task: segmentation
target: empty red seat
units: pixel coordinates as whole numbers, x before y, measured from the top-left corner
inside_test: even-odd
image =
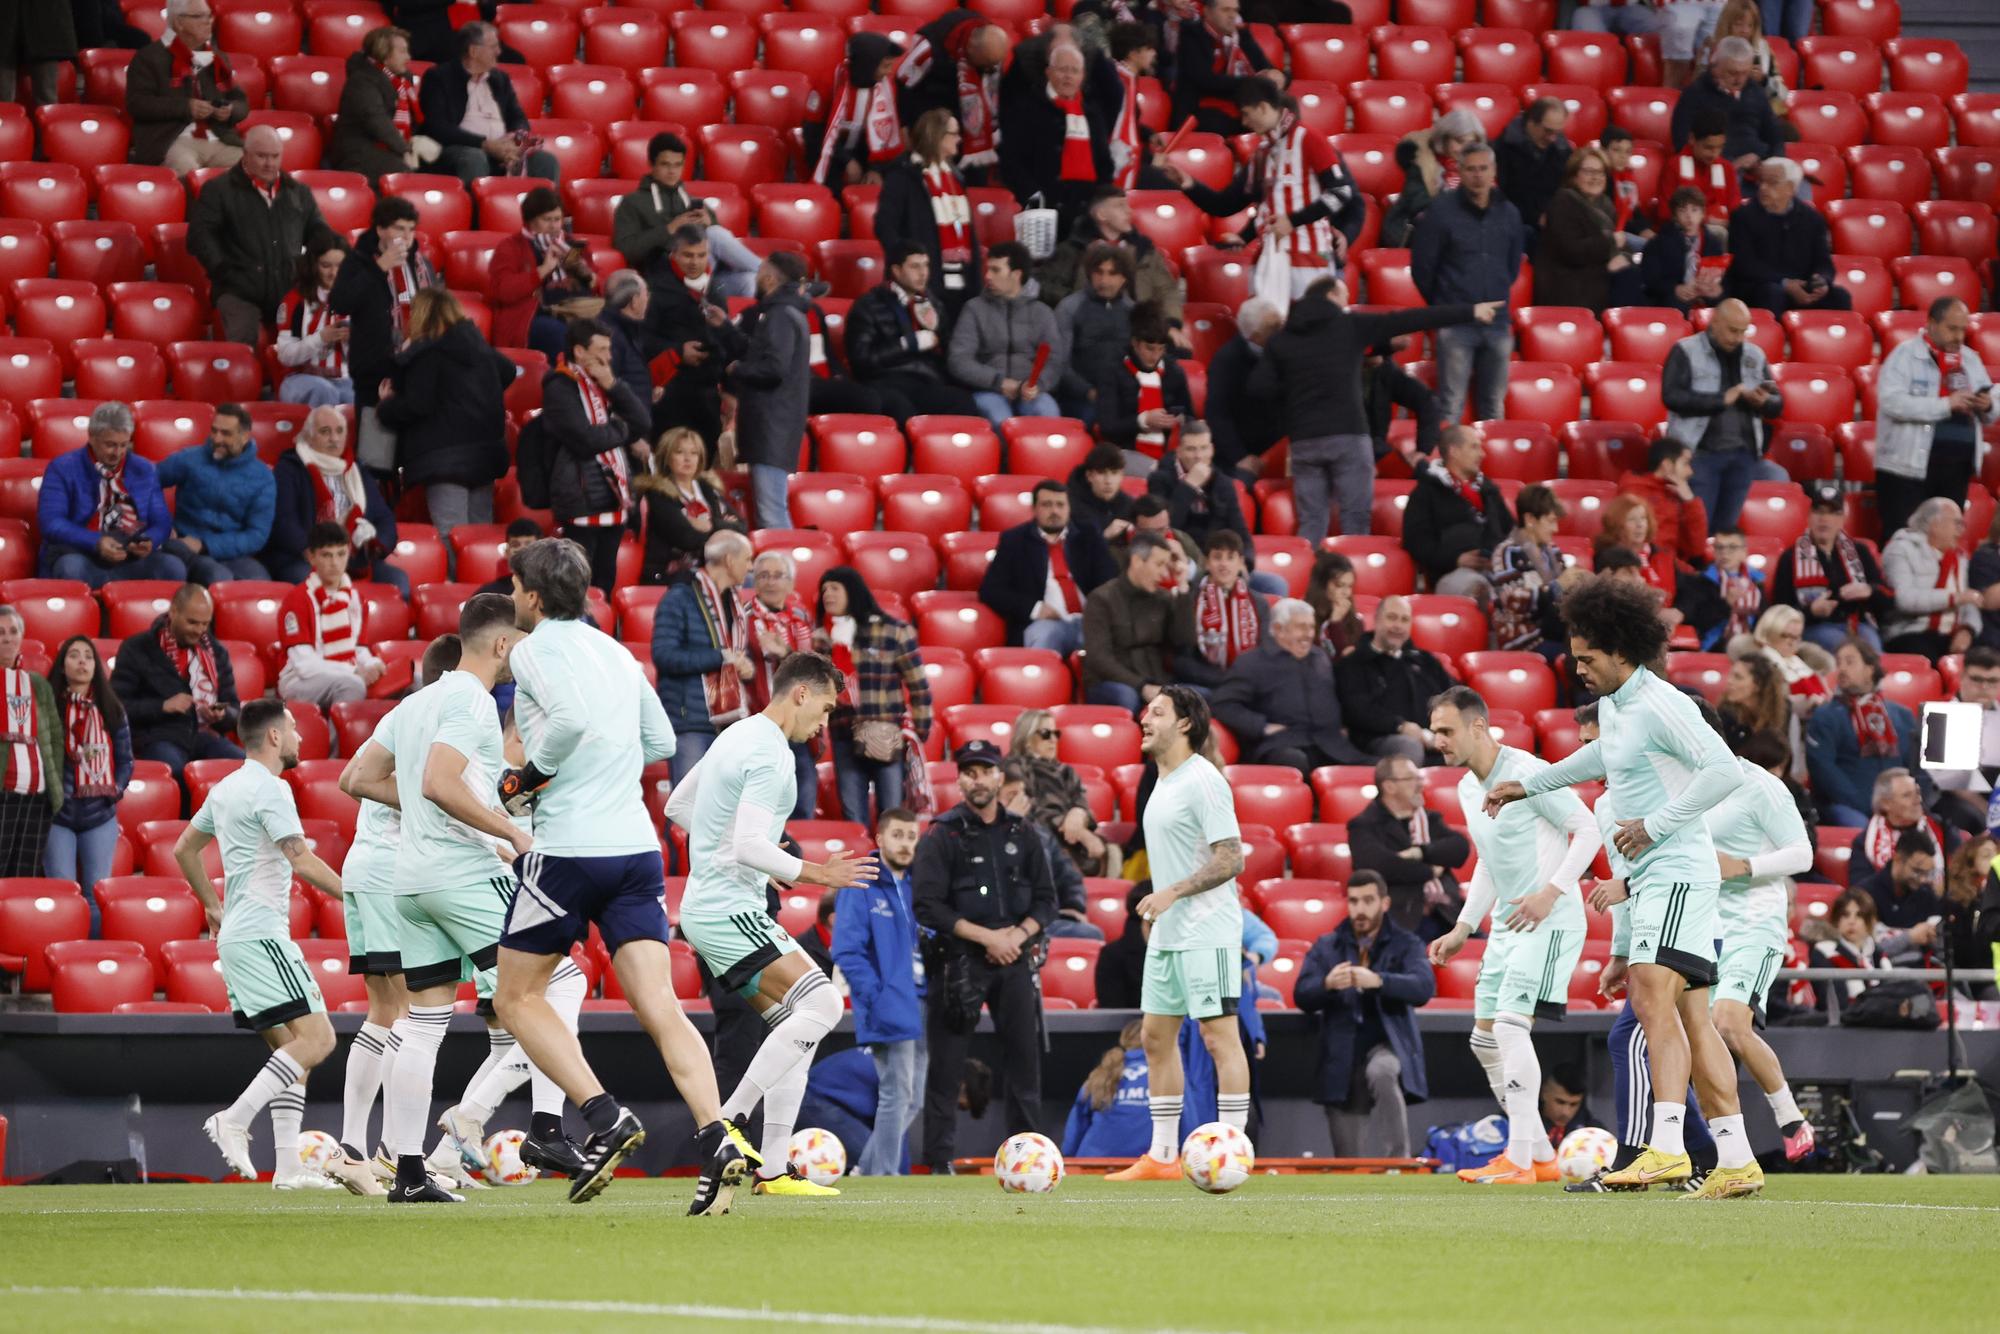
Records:
[[[0,216],[0,287],[21,279],[42,279],[48,276],[53,256],[48,236],[42,224],[37,221]],[[0,180],[0,207],[4,207],[5,180]]]
[[[1377,29],[1370,35],[1378,73],[1382,79],[1411,80],[1425,84],[1448,84],[1454,80],[1457,56],[1448,30],[1408,21]]]
[[[1943,99],[1929,92],[1875,92],[1866,98],[1871,127],[1871,137],[1875,143],[1900,145],[1927,150],[1943,148],[1951,143],[1952,124]]]
[[[585,9],[582,14],[584,59],[593,64],[617,67],[638,80],[647,70],[666,65],[667,28],[662,16],[629,6]]]
[[[1872,332],[1860,316],[1849,312],[1801,310],[1788,312],[1781,319],[1788,333],[1792,357],[1800,361],[1835,365],[1851,372],[1875,361],[1875,342]]]
[[[1802,424],[1783,424],[1772,431],[1767,450],[1767,458],[1784,468],[1794,480],[1803,484],[1821,480],[1833,476],[1834,450],[1831,436],[1821,426]],[[1856,480],[1851,472],[1848,480]]]
[[[276,110],[303,112],[316,117],[324,118],[336,115],[345,77],[344,57],[317,55],[292,54],[273,57],[269,63],[272,79],[272,101]]]
[[[1796,42],[1803,81],[1816,89],[1865,96],[1879,90],[1882,80],[1882,55],[1876,43],[1869,39],[1829,35],[1809,35]]]
[[[1896,0],[1820,0],[1821,21],[1825,32],[1832,35],[1885,42],[1897,36],[1901,26],[1900,4]]]
[[[1414,592],[1416,567],[1398,539],[1382,536],[1338,535],[1326,539],[1325,548],[1346,554],[1355,567],[1356,577],[1355,590],[1357,594],[1376,597]]]
[[[1611,355],[1614,360],[1664,363],[1674,344],[1689,335],[1691,328],[1686,317],[1671,307],[1625,307],[1607,310],[1604,323],[1610,339]]]
[[[14,281],[10,294],[15,333],[23,339],[45,340],[54,348],[66,374],[73,374],[76,366],[76,343],[103,335],[106,325],[106,305],[94,283],[76,280],[31,278]]]
[[[1421,82],[1396,79],[1371,79],[1352,82],[1346,90],[1356,132],[1401,136],[1430,127],[1433,116],[1431,100]]]
[[[1279,827],[1311,822],[1315,805],[1312,791],[1295,770],[1284,765],[1226,765],[1225,774],[1234,796],[1235,808],[1239,819]]]
[[[1981,304],[1982,292],[1978,276],[1971,262],[1955,256],[1905,256],[1891,260],[1890,267],[1895,277],[1900,305],[1909,309],[1925,309],[1940,296],[1955,296],[1974,308]]]
[[[1884,201],[1907,209],[1930,197],[1933,185],[1932,171],[1926,153],[1907,146],[1869,144],[1849,147],[1845,155],[1851,187],[1856,200]],[[1832,217],[1834,204],[1849,202],[1819,196],[1816,201]],[[1843,248],[1836,237],[1834,249]]]
[[[1364,28],[1356,26],[1317,24],[1291,24],[1281,29],[1290,60],[1292,77],[1345,84],[1368,78],[1370,71],[1368,35]]]
[[[382,12],[375,3],[358,0],[334,0],[330,3],[319,3],[309,0],[305,7],[308,24],[308,42],[311,50],[318,54],[344,58],[359,49],[367,33],[382,23]]]
[[[1555,30],[1542,33],[1547,78],[1556,83],[1585,85],[1607,94],[1627,83],[1628,61],[1626,49],[1619,39],[1608,34]]]
[[[820,186],[808,184],[759,183],[752,185],[750,191],[757,234],[764,238],[794,240],[809,248],[821,242],[838,239],[841,227],[839,208],[831,192]]]
[[[1073,698],[1073,687],[1069,670],[1059,655],[1047,650],[1020,648],[981,648],[972,657],[978,670],[980,694],[988,705],[1049,709],[1068,703]]]
[[[1951,98],[1951,105],[1958,144],[1962,146],[2000,147],[2000,93],[1964,93]]]
[[[1895,282],[1891,275],[1888,263],[1877,257],[1835,253],[1835,282],[1849,291],[1855,310],[1862,311],[1887,309],[1895,304]],[[1765,312],[1752,327],[1771,331],[1777,327]]]
[[[1166,159],[1212,189],[1222,189],[1227,187],[1235,172],[1235,159],[1227,141],[1219,135],[1195,131],[1180,137],[1179,145]]]
[[[553,116],[604,125],[630,117],[637,108],[637,90],[626,72],[615,66],[561,64],[550,70],[550,111]]]
[[[1797,90],[1792,94],[1791,117],[1806,142],[1837,145],[1867,142],[1869,138],[1869,118],[1856,97],[1849,92]]]
[[[60,220],[85,218],[89,205],[89,187],[81,170],[73,164],[20,160],[0,164],[0,216],[49,224]]]
[[[1834,252],[1891,259],[1911,253],[1911,228],[1909,215],[1905,208],[1891,201],[1855,198],[1829,200],[1825,207]]]
[[[144,1001],[153,997],[154,971],[142,945],[135,941],[111,940],[68,940],[47,945],[53,1006],[57,1013],[109,1013],[120,1003]]]
[[[1291,83],[1287,89],[1299,104],[1299,117],[1301,122],[1325,135],[1345,132],[1348,122],[1348,113],[1344,95],[1335,84],[1304,80]],[[1142,123],[1146,109],[1142,103]]]
[[[687,127],[718,122],[726,118],[728,91],[718,70],[683,64],[674,67],[650,69],[642,72],[641,114],[648,118],[671,121]]]
[[[1518,27],[1483,26],[1462,28],[1456,31],[1455,42],[1459,49],[1465,82],[1516,87],[1535,81],[1542,74],[1542,57],[1534,32]]]
[[[42,155],[46,160],[86,168],[126,161],[130,143],[130,128],[123,114],[116,107],[78,104],[51,104],[35,108],[34,115],[40,130]]]
[[[1956,257],[1975,264],[1991,260],[2000,246],[2000,227],[1996,227],[1994,209],[1987,204],[1925,199],[1915,205],[1920,243],[1925,255],[1935,257]]]
[[[1747,537],[1768,537],[1778,539],[1789,545],[1804,532],[1808,514],[1808,502],[1803,488],[1795,482],[1755,481],[1752,485],[1739,519],[1739,526]]]
[[[1581,416],[1581,384],[1571,368],[1559,363],[1522,361],[1510,364],[1504,411],[1509,419],[1536,419],[1546,421],[1571,421]]]
[[[1251,264],[1240,251],[1227,251],[1205,245],[1188,249],[1183,256],[1183,268],[1189,301],[1221,304],[1233,309],[1251,296]],[[1369,255],[1377,252],[1362,253],[1361,259],[1365,261]]]
[[[1782,390],[1784,400],[1783,419],[1789,422],[1811,422],[1830,431],[1853,419],[1856,395],[1855,384],[1839,366],[1805,362],[1775,364],[1772,369],[1773,378]]]
[[[737,124],[770,126],[783,132],[796,127],[808,118],[817,96],[813,80],[809,75],[796,71],[748,69],[734,72],[727,77],[734,105],[733,118]]]
[[[863,414],[825,414],[808,419],[809,430],[817,449],[816,464],[823,470],[850,473],[872,477],[904,472],[907,466],[907,446],[891,418]]]
[[[13,606],[22,617],[26,637],[46,645],[57,645],[75,635],[98,636],[101,620],[98,607],[87,586],[78,581],[55,579],[22,579],[0,584],[0,599]]]
[[[432,247],[438,246],[446,233],[471,228],[473,221],[472,199],[456,176],[424,173],[389,173],[380,177],[379,188],[381,195],[395,195],[410,201],[418,211],[418,231]]]
[[[1410,600],[1413,622],[1411,636],[1414,643],[1430,652],[1451,658],[1485,649],[1489,639],[1486,618],[1475,601],[1463,597],[1430,593],[1413,595]]]
[[[1558,474],[1560,453],[1555,435],[1548,425],[1539,421],[1496,420],[1481,423],[1480,428],[1486,447],[1484,468],[1489,476],[1523,482],[1539,482]]]
[[[167,370],[166,363],[153,344],[129,339],[101,338],[78,343],[73,350],[76,361],[75,386],[78,397],[90,399],[116,399],[129,403],[139,399],[160,397],[165,393]]]
[[[936,554],[929,540],[921,533],[884,531],[878,532],[861,531],[847,534],[846,539],[850,564],[860,573],[871,588],[893,592],[906,598],[914,593],[934,589],[938,583],[939,566]]]
[[[762,183],[776,183],[784,179],[788,151],[779,131],[767,126],[740,126],[724,124],[711,124],[702,127],[697,133],[704,176],[746,187]]]
[[[1526,716],[1556,706],[1557,678],[1539,653],[1486,650],[1461,655],[1459,665],[1466,683],[1481,694],[1491,709],[1511,709]]]
[[[962,531],[943,534],[938,544],[945,563],[945,587],[951,591],[972,592],[977,591],[992,560],[999,536],[997,531]]]
[[[995,612],[978,601],[976,594],[951,591],[929,591],[916,593],[909,601],[921,644],[943,644],[972,654],[982,647],[1003,647],[1007,638],[1005,624]]]
[[[971,525],[972,497],[967,488],[953,475],[916,473],[884,477],[882,481],[882,521],[886,529],[922,533],[936,546],[948,534],[962,531]]]
[[[1662,87],[1640,86],[1617,86],[1604,90],[1613,123],[1631,131],[1637,139],[1664,145],[1672,143],[1671,121],[1679,96],[1679,90]]]
[[[1139,727],[1127,711],[1116,707],[1084,704],[1063,704],[1054,710],[1059,736],[1059,757],[1068,764],[1094,764],[1107,771],[1121,764],[1139,761]]]
[[[764,45],[763,66],[769,70],[797,72],[808,76],[823,96],[832,89],[836,69],[843,58],[846,34],[840,26],[826,17],[809,14],[792,14],[760,11],[758,22]]]
[[[1514,313],[1518,352],[1522,360],[1559,362],[1569,366],[1572,371],[1581,374],[1586,365],[1602,359],[1605,334],[1595,315],[1587,309],[1578,307],[1530,306]]]
[[[542,69],[573,62],[579,41],[579,25],[574,10],[558,4],[504,4],[496,9],[497,24],[502,42],[520,53],[528,63]]]
[[[1041,975],[1041,985],[1046,1001],[1069,1001],[1078,1009],[1094,1009],[1097,1003],[1095,982],[1097,958],[1103,947],[1103,941],[1071,937],[1052,939],[1048,958]]]
[[[114,331],[120,338],[134,338],[163,344],[202,338],[208,330],[208,310],[192,289],[177,283],[155,282],[122,282],[113,284],[109,290],[111,322]]]
[[[49,231],[53,246],[56,278],[90,281],[100,286],[144,279],[148,256],[133,224],[121,221],[64,220],[50,224]]]
[[[168,354],[176,394],[185,399],[213,403],[254,401],[260,394],[263,381],[262,370],[254,348],[238,343],[183,341],[169,345]]]
[[[804,527],[820,529],[830,533],[845,533],[873,528],[876,511],[875,489],[871,481],[856,473],[823,471],[795,474],[787,497],[794,521]]]
[[[1063,480],[1081,463],[1091,448],[1089,429],[1080,421],[1070,418],[1025,416],[1011,419],[1002,426],[1006,446],[1009,472],[1018,475],[1032,475]]]
[[[0,972],[19,975],[21,991],[39,994],[50,990],[51,972],[46,949],[57,942],[85,940],[90,930],[90,908],[72,881],[43,881],[31,886],[22,885],[21,892],[0,893]]]

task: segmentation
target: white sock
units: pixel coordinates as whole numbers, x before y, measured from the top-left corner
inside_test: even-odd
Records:
[[[1509,1138],[1506,1156],[1519,1169],[1533,1166],[1538,1141],[1546,1142],[1539,1106],[1541,1073],[1528,1022],[1518,1015],[1502,1014],[1496,1018],[1493,1032],[1504,1070],[1504,1106],[1509,1120]]]
[[[1718,1168],[1735,1168],[1749,1165],[1754,1160],[1747,1139],[1742,1113],[1732,1115],[1710,1118],[1708,1123],[1716,1144]]]
[[[341,1143],[365,1158],[369,1146],[368,1127],[373,1106],[383,1082],[384,1063],[391,1034],[390,1028],[365,1021],[350,1044],[345,1077]]]
[[[545,997],[573,1035],[577,1032],[580,1009],[588,987],[587,977],[570,961],[566,960],[559,964],[545,991]],[[567,1097],[559,1086],[530,1062],[532,1108],[534,1112],[561,1116]]]
[[[299,1175],[302,1171],[298,1149],[305,1105],[306,1088],[302,1079],[279,1093],[270,1103],[274,1156],[274,1175],[281,1179]]]
[[[1483,1069],[1496,1103],[1504,1110],[1506,1105],[1505,1084],[1502,1059],[1497,1040],[1493,1032],[1475,1028],[1468,1039],[1473,1054]]]
[[[825,974],[812,970],[799,979],[779,1004],[763,1015],[771,1030],[721,1111],[725,1119],[748,1115],[762,1099],[766,1101],[765,1118],[767,1127],[770,1119],[769,1096],[794,1068],[808,1068],[819,1041],[839,1022],[843,1009],[837,990]]]
[[[1238,1094],[1217,1093],[1218,1120],[1239,1130],[1247,1128],[1250,1102],[1250,1096],[1247,1092]]]
[[[395,1065],[387,1082],[384,1123],[384,1142],[391,1157],[422,1154],[433,1093],[432,1088],[438,1052],[454,1011],[451,1004],[439,1006],[414,1006],[393,1027],[401,1043]]]
[[[253,1119],[281,1093],[304,1078],[304,1070],[294,1059],[282,1051],[275,1051],[235,1102],[224,1113],[224,1119],[235,1126],[247,1129]]]
[[[1788,1083],[1784,1083],[1775,1091],[1765,1095],[1779,1127],[1783,1128],[1805,1119],[1796,1102]]]
[[[488,1028],[489,1050],[487,1056],[468,1083],[459,1103],[460,1110],[483,1124],[510,1092],[528,1079],[526,1063],[513,1036],[503,1028]],[[510,1063],[516,1068],[513,1072],[507,1071]]]
[[[383,1134],[386,1139],[387,1121],[387,1090],[390,1086],[401,1048],[401,1038],[397,1035],[392,1025],[382,1058],[381,1070],[383,1109]]]
[[[1149,1096],[1148,1102],[1153,1132],[1149,1155],[1159,1162],[1170,1162],[1178,1157],[1180,1144],[1178,1128],[1183,1108],[1182,1095],[1168,1096]]]
[[[758,1176],[769,1179],[784,1175],[787,1169],[790,1141],[796,1127],[797,1116],[807,1089],[808,1063],[800,1062],[763,1096],[763,1129],[760,1150],[765,1163],[758,1170]]]
[[[1684,1153],[1683,1134],[1686,1111],[1685,1103],[1655,1101],[1653,1106],[1648,1146],[1660,1153],[1671,1156]]]

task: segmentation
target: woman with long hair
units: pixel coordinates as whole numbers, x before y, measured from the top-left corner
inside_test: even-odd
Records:
[[[1010,736],[1008,754],[1022,763],[1031,817],[1049,827],[1085,876],[1111,876],[1117,874],[1118,849],[1096,834],[1096,822],[1088,807],[1088,800],[1082,780],[1075,770],[1058,758],[1058,731],[1053,713],[1044,709],[1025,709],[1016,719]]]
[[[706,469],[707,448],[699,433],[684,426],[668,429],[634,477],[633,489],[641,507],[644,527],[644,559],[641,582],[652,586],[684,581],[701,565],[706,541],[715,531],[727,529],[749,534],[748,524],[731,506],[717,476]]]
[[[1642,497],[1620,493],[1604,506],[1601,530],[1593,539],[1593,552],[1600,557],[1609,549],[1622,547],[1640,558],[1640,577],[1670,604],[1675,596],[1679,565],[1672,553],[1657,544],[1656,518],[1650,504]]]
[[[1142,1023],[1135,1019],[1123,1027],[1117,1045],[1108,1049],[1080,1087],[1065,1127],[1060,1151],[1067,1157],[1134,1159],[1148,1151],[1152,1139],[1148,1097],[1148,1067],[1141,1035]]]
[[[1314,610],[1320,626],[1318,640],[1336,659],[1357,647],[1367,632],[1355,604],[1356,572],[1350,559],[1341,552],[1321,551],[1316,555],[1309,580],[1307,600]]]
[[[313,407],[346,405],[355,402],[355,391],[348,364],[350,323],[332,312],[329,303],[332,286],[347,253],[347,246],[336,237],[323,237],[309,244],[300,260],[298,286],[280,305],[275,318],[277,331],[275,355],[287,371],[277,387],[280,401]]]
[[[878,811],[905,805],[911,767],[921,771],[924,763],[919,746],[932,727],[931,697],[913,627],[884,613],[857,570],[842,565],[829,570],[820,582],[813,648],[830,656],[845,678],[845,690],[827,725],[844,819],[872,827],[869,797],[872,789]]]
[[[1717,711],[1723,725],[1723,734],[1732,751],[1739,754],[1748,738],[1760,731],[1769,731],[1784,735],[1790,730],[1793,718],[1785,685],[1775,665],[1762,655],[1753,654],[1737,658],[1730,665],[1722,698]]]
[[[1812,949],[1814,967],[1851,969],[1863,973],[1892,967],[1884,942],[1878,939],[1879,918],[1873,897],[1864,889],[1849,889],[1836,898],[1827,913],[1828,937],[1817,940]],[[1850,981],[1823,981],[1814,983],[1821,1009],[1837,1011],[1861,995],[1870,983],[1863,977]],[[1837,996],[1838,1005],[1829,1005],[1830,998]]]
[[[131,779],[134,759],[127,716],[89,636],[77,635],[62,643],[48,676],[64,738],[63,804],[55,814],[46,839],[43,870],[47,876],[77,882],[90,904],[94,937],[99,916],[93,887],[111,874],[119,833],[116,808]]]
[[[513,362],[489,344],[449,290],[429,287],[413,298],[407,342],[397,354],[392,387],[377,409],[380,420],[396,432],[398,463],[405,486],[423,486],[429,517],[443,540],[459,524],[493,522],[493,484],[509,469],[504,393],[518,372]]]
[[[567,229],[562,200],[553,188],[543,185],[529,190],[521,202],[522,229],[496,245],[489,265],[488,288],[492,300],[494,338],[503,347],[529,347],[541,352],[553,363],[563,355],[566,323],[571,318],[595,318],[603,306],[586,248]]]
[[[982,283],[982,249],[959,161],[962,132],[957,116],[944,108],[933,108],[920,115],[910,130],[911,154],[884,169],[874,224],[875,236],[887,253],[900,241],[922,245],[930,257],[932,294],[943,304],[952,324],[966,302],[979,293]]]
[[[2000,877],[1993,873],[1994,862],[2000,855],[2000,839],[1986,832],[1967,839],[1949,858],[1944,887],[1946,940],[1954,966],[1962,971],[1957,985],[1974,999],[1982,1000],[2000,999],[1993,975],[1995,943],[2000,942]]]

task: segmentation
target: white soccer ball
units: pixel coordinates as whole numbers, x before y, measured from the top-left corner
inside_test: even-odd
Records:
[[[1010,1193],[1050,1193],[1063,1181],[1065,1169],[1063,1158],[1056,1144],[1047,1137],[1037,1133],[1020,1133],[1006,1140],[995,1155],[994,1165],[995,1175],[1003,1191]]]
[[[306,1171],[321,1175],[341,1157],[341,1150],[337,1140],[327,1132],[316,1130],[306,1130],[301,1132],[298,1144],[298,1156],[300,1164]]]
[[[508,1129],[495,1132],[487,1138],[484,1145],[489,1164],[484,1174],[493,1185],[516,1186],[529,1184],[538,1178],[539,1170],[522,1162],[520,1152],[521,1146],[526,1137],[524,1132],[518,1129]]]
[[[1234,1190],[1246,1181],[1255,1168],[1254,1148],[1243,1130],[1221,1122],[1211,1122],[1198,1127],[1185,1139],[1181,1151],[1181,1163],[1184,1176],[1199,1189],[1209,1194],[1223,1194]]]
[[[819,1128],[806,1128],[796,1132],[789,1141],[788,1162],[815,1185],[834,1186],[846,1172],[847,1160],[843,1144],[832,1132]]]
[[[1617,1139],[1609,1131],[1595,1127],[1583,1127],[1570,1132],[1562,1141],[1557,1152],[1557,1167],[1564,1182],[1578,1182],[1587,1180],[1609,1167],[1615,1157],[1618,1147]]]

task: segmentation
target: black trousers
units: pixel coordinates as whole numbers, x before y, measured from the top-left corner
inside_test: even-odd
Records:
[[[880,415],[885,411],[882,400],[873,388],[846,378],[813,376],[809,385],[808,414],[817,415],[838,413]]]
[[[1941,449],[1934,445],[1924,479],[1913,479],[1878,470],[1875,485],[1883,544],[1908,523],[1910,515],[1925,501],[1934,498],[1946,498],[1961,506],[1965,504],[1973,476],[1972,451],[1965,449]]]
[[[0,793],[0,877],[40,877],[43,873],[45,845],[53,817],[48,795],[44,793],[28,794]]]
[[[924,376],[900,372],[895,372],[875,377],[866,383],[881,399],[881,411],[903,426],[912,415],[950,415],[973,416],[980,415],[969,390]]]
[[[701,436],[708,450],[708,462],[712,466],[722,427],[720,391],[716,383],[691,377],[677,377],[669,381],[660,399],[653,404],[652,433],[654,438],[675,427],[687,427]]]
[[[565,524],[561,534],[581,546],[589,561],[592,573],[591,582],[609,598],[615,589],[617,557],[625,526],[581,526]]]
[[[1039,1131],[1040,1100],[1039,997],[1033,970],[1026,953],[1013,965],[1001,967],[988,964],[982,954],[973,960],[974,977],[981,980],[1001,1045],[1002,1067],[1000,1073],[1006,1110],[1006,1135]],[[928,993],[926,1022],[929,1062],[923,1109],[922,1158],[935,1170],[945,1169],[954,1156],[959,1093],[973,1033],[952,1033],[942,1021],[943,988],[934,977]]]

